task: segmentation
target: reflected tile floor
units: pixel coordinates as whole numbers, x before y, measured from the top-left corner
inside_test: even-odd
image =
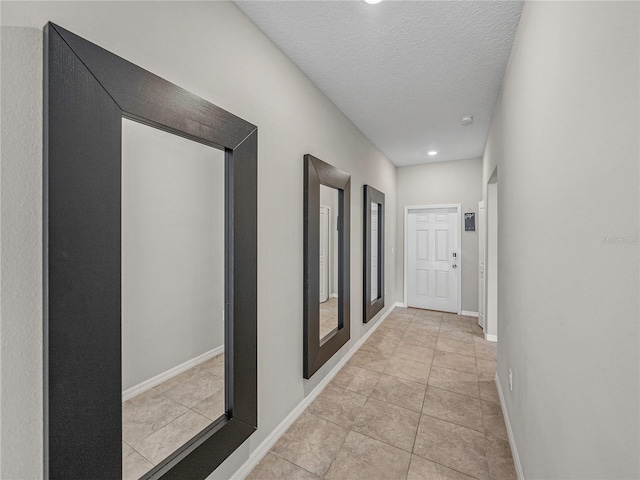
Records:
[[[333,330],[338,327],[338,298],[334,297],[327,300],[327,301],[320,304],[320,329],[319,336],[321,340]]]
[[[137,480],[203,429],[224,414],[224,355],[218,355],[168,380],[157,386],[123,402],[122,434],[123,438],[123,480]]]
[[[251,480],[337,479],[348,480],[516,480],[516,475],[494,379],[496,364],[496,344],[485,341],[475,318],[425,310],[396,308],[367,340],[318,397],[285,433],[247,478]]]

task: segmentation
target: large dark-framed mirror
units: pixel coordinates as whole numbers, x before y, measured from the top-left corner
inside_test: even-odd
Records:
[[[216,188],[224,188],[220,230],[224,240],[223,267],[223,372],[219,376],[224,384],[221,415],[203,424],[168,455],[143,474],[141,478],[177,478],[204,479],[257,429],[257,127],[50,22],[44,29],[44,279],[44,327],[45,477],[53,479],[85,478],[112,479],[123,477],[122,272],[123,187],[122,183],[123,125],[126,121],[224,152],[220,159],[224,177]]]
[[[307,380],[338,351],[350,339],[350,196],[351,180],[350,175],[307,153],[304,157],[304,342],[303,375]]]
[[[384,295],[384,266],[385,262],[384,255],[385,217],[385,194],[368,185],[364,185],[364,243],[363,314],[364,323],[369,322],[384,306],[385,293]]]

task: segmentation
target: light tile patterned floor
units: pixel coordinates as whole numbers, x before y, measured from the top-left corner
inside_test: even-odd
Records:
[[[224,355],[218,355],[123,403],[123,479],[132,480],[139,478],[219,417],[224,414]]]
[[[485,341],[475,318],[424,310],[396,308],[249,475],[250,480],[324,479],[359,480],[438,480],[515,480],[516,476],[494,379],[496,364],[496,344]]]

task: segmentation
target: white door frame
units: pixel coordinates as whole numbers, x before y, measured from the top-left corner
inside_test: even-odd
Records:
[[[332,210],[330,206],[320,204],[320,209],[327,209],[327,227],[325,243],[326,247],[325,266],[326,264],[326,278],[327,300],[321,301],[322,304],[333,296],[331,290],[333,269],[331,264],[332,256],[332,250],[331,241],[332,237],[331,232],[332,234],[331,226],[332,222],[331,217]],[[320,235],[322,235],[322,227],[320,227]]]
[[[404,306],[408,306],[408,293],[407,289],[408,277],[408,219],[409,211],[413,210],[426,209],[455,208],[458,227],[457,244],[458,273],[457,286],[458,293],[457,304],[457,312],[458,316],[462,313],[461,300],[462,258],[461,251],[462,226],[461,219],[461,204],[438,204],[436,205],[413,205],[404,207],[404,278],[403,282],[404,294]]]

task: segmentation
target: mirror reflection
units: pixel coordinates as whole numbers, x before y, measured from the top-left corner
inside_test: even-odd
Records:
[[[339,205],[339,190],[320,184],[320,219],[319,238],[320,286],[320,323],[319,336],[321,340],[328,338],[339,327],[338,310],[338,222],[337,214]]]
[[[379,297],[380,286],[379,283],[378,269],[380,254],[379,250],[378,233],[380,228],[379,225],[379,220],[380,216],[379,213],[381,205],[377,203],[371,202],[371,298],[371,303],[374,303]]]
[[[123,118],[122,131],[122,370],[123,405],[122,426],[124,478],[139,478],[225,413],[224,318],[225,249],[224,226],[224,152]]]

